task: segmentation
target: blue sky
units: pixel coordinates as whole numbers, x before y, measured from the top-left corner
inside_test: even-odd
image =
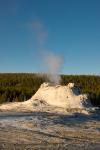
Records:
[[[44,49],[47,51],[54,53],[54,55],[60,56],[64,59],[63,64],[59,73],[72,74],[100,74],[100,14],[100,0],[0,0],[0,72],[41,72],[45,69],[42,63],[42,58],[39,53]]]

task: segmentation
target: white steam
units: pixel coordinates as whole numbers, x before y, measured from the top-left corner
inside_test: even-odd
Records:
[[[55,84],[59,84],[61,79],[59,73],[62,67],[63,60],[61,56],[55,55],[53,52],[45,51],[45,54],[44,52],[42,56],[43,58],[43,62],[47,71],[48,76],[50,81],[51,82]]]
[[[63,60],[61,56],[59,56],[53,52],[46,50],[44,52],[43,48],[44,50],[44,46],[42,45],[44,45],[47,38],[48,33],[47,32],[44,25],[41,22],[37,21],[33,21],[31,24],[33,31],[34,31],[37,43],[38,48],[39,46],[39,50],[38,52],[40,56],[40,60],[38,60],[42,63],[40,64],[43,64],[43,68],[45,65],[46,74],[47,72],[50,82],[51,82],[55,84],[59,84],[60,83],[60,79],[61,79],[59,74],[62,66]]]
[[[32,21],[34,22],[30,22],[32,23],[30,24],[32,28],[37,42],[38,46],[42,48],[42,46],[45,42],[47,38],[48,34],[45,28],[45,27],[41,22],[37,21]]]

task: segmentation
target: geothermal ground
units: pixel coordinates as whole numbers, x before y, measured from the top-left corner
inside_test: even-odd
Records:
[[[67,86],[52,86],[48,84],[43,84],[40,88],[36,93],[30,100],[24,102],[18,103],[5,104],[0,106],[0,150],[6,149],[9,150],[45,150],[50,149],[59,150],[57,149],[64,150],[66,149],[71,150],[78,150],[76,149],[85,150],[100,150],[100,110],[95,108],[91,107],[90,101],[87,99],[87,95],[82,95],[77,88],[72,83]]]
[[[10,112],[1,112],[0,115],[0,148],[1,150],[5,149],[10,150],[39,150],[43,149],[47,150],[47,149],[51,150],[52,149],[56,150],[60,149],[77,150],[77,149],[84,150],[99,150],[100,148],[100,114],[96,113],[95,113],[88,115],[77,113],[57,114],[58,113],[37,112],[28,113]]]

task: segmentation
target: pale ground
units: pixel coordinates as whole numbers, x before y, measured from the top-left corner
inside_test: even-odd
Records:
[[[6,149],[9,150],[46,150],[67,150],[65,149],[72,150],[100,150],[100,110],[96,110],[92,108],[90,102],[87,98],[87,95],[83,95],[79,93],[78,89],[72,83],[67,86],[54,86],[47,84],[43,84],[34,96],[29,100],[24,102],[4,104],[0,106],[0,150]]]
[[[43,149],[47,150],[47,149],[51,150],[52,149],[56,150],[60,149],[60,150],[64,149],[75,150],[79,149],[82,150],[100,150],[100,112],[88,115],[78,113],[56,114],[58,113],[43,112],[39,111],[41,112],[24,113],[14,112],[0,112],[0,150],[6,149],[9,150],[39,150]]]

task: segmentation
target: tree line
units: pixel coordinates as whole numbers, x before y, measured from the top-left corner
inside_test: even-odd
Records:
[[[0,73],[0,103],[11,102],[18,102],[25,101],[30,98],[31,98],[32,95],[35,94],[35,93],[43,82],[49,82],[48,76],[47,74],[43,74],[27,73]],[[75,84],[81,88],[81,92],[84,93],[88,93],[91,101],[94,106],[99,106],[100,108],[100,76],[88,75],[61,75],[61,85],[66,85],[70,82],[74,82]]]

